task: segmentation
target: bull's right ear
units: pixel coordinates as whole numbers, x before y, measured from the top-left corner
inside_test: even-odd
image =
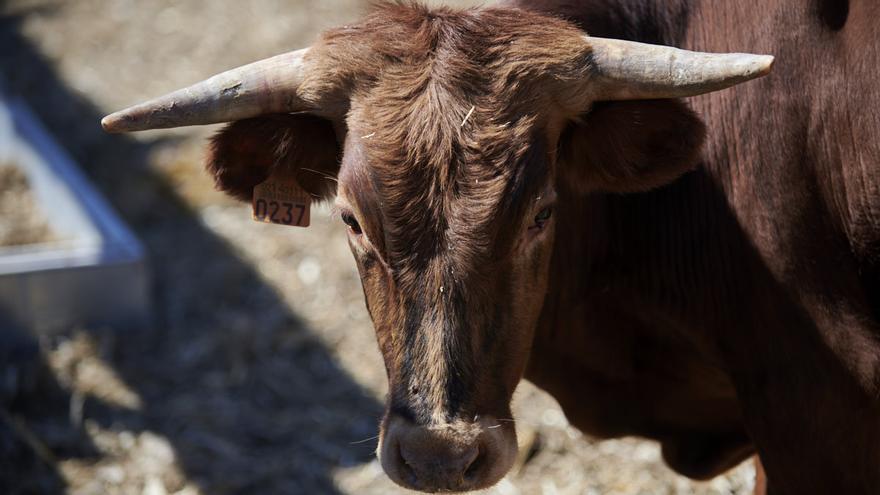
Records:
[[[560,139],[560,161],[565,163],[562,172],[566,184],[577,192],[586,193],[595,191],[617,193],[626,193],[646,191],[669,183],[697,165],[706,132],[702,121],[682,101],[671,99],[655,100],[617,101],[599,103],[577,123],[572,123]]]
[[[336,186],[334,179],[338,172],[341,153],[332,122],[307,114],[278,114],[242,120],[231,123],[213,137],[206,161],[206,168],[214,177],[217,188],[236,198],[247,201],[252,199],[253,188],[277,171],[294,176],[301,187],[314,196],[324,199],[335,194]]]

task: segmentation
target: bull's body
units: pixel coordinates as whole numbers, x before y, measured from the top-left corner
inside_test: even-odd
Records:
[[[578,200],[579,211],[562,212],[571,228],[558,233],[550,287],[526,376],[556,395],[574,424],[599,435],[638,434],[661,440],[667,461],[683,473],[699,477],[711,476],[747,457],[755,446],[770,476],[770,490],[785,493],[880,493],[880,343],[880,86],[876,64],[880,57],[880,3],[862,0],[847,1],[584,1],[557,6],[545,1],[541,7],[574,18],[591,34],[717,51],[740,49],[777,54],[776,75],[751,84],[689,100],[707,126],[708,136],[701,166],[665,188],[638,195],[595,195]]]

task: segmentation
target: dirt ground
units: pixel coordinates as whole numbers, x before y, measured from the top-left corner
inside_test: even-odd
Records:
[[[228,0],[87,0],[65,1],[9,0],[0,3],[0,73],[7,90],[26,99],[146,244],[150,258],[155,315],[150,331],[139,332],[124,328],[74,328],[39,340],[44,359],[38,379],[25,380],[16,396],[0,395],[0,493],[147,494],[382,494],[403,492],[386,479],[374,457],[376,427],[387,385],[342,225],[318,207],[307,230],[254,223],[247,208],[215,193],[200,164],[204,140],[215,128],[196,128],[122,136],[105,136],[97,123],[104,114],[191,83],[230,67],[308,44],[321,29],[355,19],[366,7],[357,0],[266,0],[243,2]],[[694,483],[667,470],[655,444],[633,439],[595,442],[569,426],[554,400],[525,383],[516,394],[515,411],[525,450],[514,471],[488,494],[743,494],[750,493],[754,471],[749,463],[710,482]]]

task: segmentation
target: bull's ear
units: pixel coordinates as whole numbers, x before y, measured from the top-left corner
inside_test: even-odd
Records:
[[[620,193],[645,191],[669,183],[696,165],[705,135],[705,127],[696,115],[683,103],[677,100],[642,100],[599,103],[578,122],[571,125],[562,135],[559,146],[562,178],[569,187],[579,192],[598,191]]]
[[[333,179],[338,173],[340,150],[332,123],[326,120],[306,114],[266,116],[232,122],[213,137],[206,163],[207,170],[213,174],[217,188],[241,200],[251,201],[254,186],[264,181],[275,171],[282,171],[287,175],[293,174],[301,187],[310,193],[323,199],[335,193],[336,187]]]

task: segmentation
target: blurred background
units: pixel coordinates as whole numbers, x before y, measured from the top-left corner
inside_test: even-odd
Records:
[[[404,492],[387,480],[375,458],[376,434],[387,384],[342,224],[331,219],[325,207],[315,209],[308,230],[253,223],[247,207],[216,193],[201,164],[206,139],[216,126],[113,136],[102,133],[98,121],[105,114],[192,83],[229,68],[309,44],[322,29],[354,20],[369,7],[361,0],[68,0],[0,0],[0,351],[0,493],[145,494],[380,494]],[[632,439],[594,442],[569,426],[554,400],[524,382],[514,400],[522,453],[510,475],[489,494],[750,494],[754,472],[749,463],[711,482],[693,483],[663,467],[657,445]]]

